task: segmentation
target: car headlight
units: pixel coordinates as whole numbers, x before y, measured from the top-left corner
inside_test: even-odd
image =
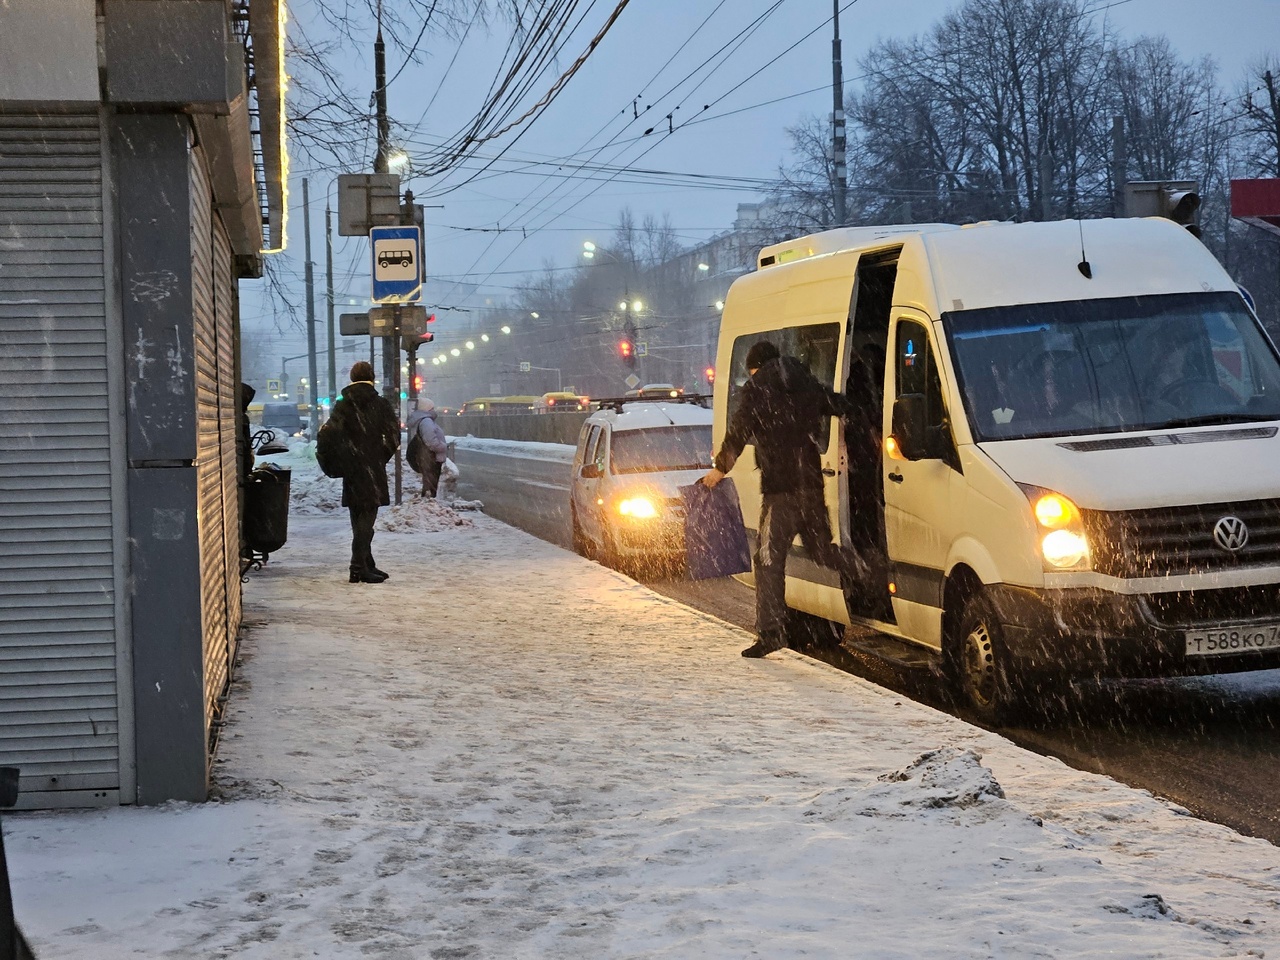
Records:
[[[622,516],[637,519],[652,519],[658,515],[658,511],[655,505],[648,497],[637,496],[621,500],[617,506],[618,511]]]
[[[1045,571],[1085,570],[1091,568],[1091,557],[1080,510],[1068,497],[1053,491],[1029,485],[1019,484],[1029,501],[1038,526],[1046,533],[1038,541]]]

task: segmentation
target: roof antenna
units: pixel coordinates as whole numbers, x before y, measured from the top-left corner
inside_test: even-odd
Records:
[[[1092,269],[1085,252],[1085,247],[1083,233],[1083,224],[1081,219],[1077,221],[1079,227],[1081,246],[1081,260],[1077,266],[1081,274],[1087,279],[1092,279]]]

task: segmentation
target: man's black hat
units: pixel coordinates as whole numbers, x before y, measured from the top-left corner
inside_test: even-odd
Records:
[[[780,357],[780,352],[777,346],[769,341],[759,341],[749,349],[746,359],[746,367],[748,371],[757,369],[769,361]]]

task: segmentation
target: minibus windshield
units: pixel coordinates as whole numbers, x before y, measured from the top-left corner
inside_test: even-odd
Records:
[[[611,443],[611,467],[614,474],[701,469],[711,468],[712,463],[711,448],[712,447],[711,425],[694,425],[665,428],[619,431],[614,432]]]
[[[1208,292],[1022,305],[950,312],[943,317],[974,438],[979,441],[1166,428],[1280,419],[1280,361],[1239,294]]]

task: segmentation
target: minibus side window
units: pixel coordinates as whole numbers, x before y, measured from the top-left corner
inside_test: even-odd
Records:
[[[736,410],[742,387],[750,379],[746,366],[746,354],[755,343],[768,340],[778,347],[782,355],[794,357],[804,363],[816,379],[825,386],[835,388],[836,363],[840,340],[840,323],[825,323],[790,327],[740,336],[734,342],[730,363],[727,417],[731,420]],[[822,449],[824,453],[830,441],[830,429],[824,424]]]
[[[940,428],[948,422],[941,383],[926,328],[918,322],[902,319],[897,324],[895,398],[908,394],[920,394],[925,397],[926,425],[931,428]]]

